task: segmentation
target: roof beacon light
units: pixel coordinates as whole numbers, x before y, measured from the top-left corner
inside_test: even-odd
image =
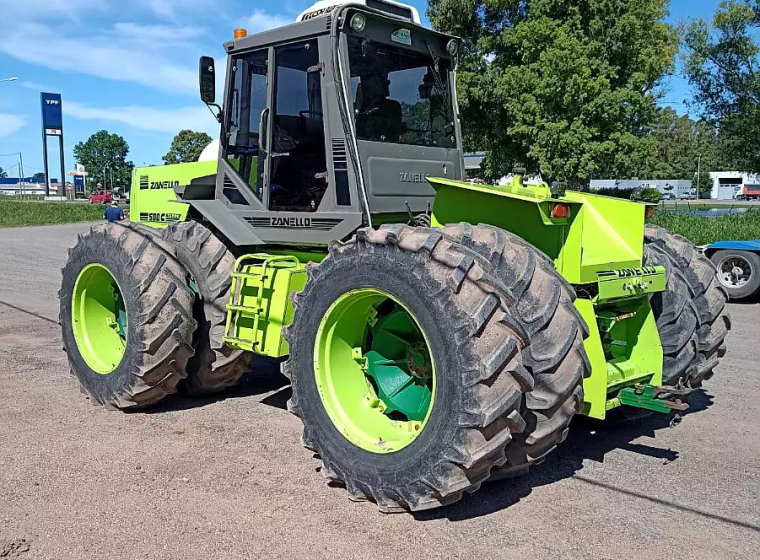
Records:
[[[235,28],[233,32],[234,41],[235,40],[241,39],[247,37],[247,30],[243,28]]]

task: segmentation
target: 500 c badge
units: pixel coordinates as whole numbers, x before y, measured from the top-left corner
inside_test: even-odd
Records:
[[[181,214],[177,213],[156,213],[140,212],[139,217],[141,222],[168,223],[172,223],[180,221],[182,218]]]

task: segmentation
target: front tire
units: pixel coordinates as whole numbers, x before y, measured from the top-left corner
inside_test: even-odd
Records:
[[[129,409],[145,407],[156,403],[169,394],[176,392],[177,384],[185,375],[185,367],[193,352],[191,341],[196,324],[191,314],[194,295],[186,283],[184,269],[147,234],[134,225],[109,224],[92,228],[69,252],[69,258],[62,272],[62,285],[59,293],[62,336],[72,373],[94,401],[107,407]]]

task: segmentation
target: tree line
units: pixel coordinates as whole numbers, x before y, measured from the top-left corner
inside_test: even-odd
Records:
[[[91,190],[100,187],[110,189],[117,187],[125,187],[130,184],[134,163],[127,159],[129,152],[129,145],[123,137],[105,130],[101,130],[90,136],[86,141],[82,141],[76,144],[73,151],[76,161],[84,166],[88,174],[88,183]],[[202,151],[213,139],[207,134],[190,130],[181,130],[173,139],[168,152],[162,158],[165,164],[183,163],[197,161]]]
[[[485,178],[503,177],[517,164],[550,179],[586,184],[590,178],[693,178],[699,166],[704,170],[760,171],[760,157],[754,140],[760,131],[760,77],[757,73],[758,45],[752,34],[760,22],[756,0],[730,0],[721,4],[711,21],[698,20],[677,26],[665,23],[669,0],[431,0],[427,12],[435,28],[464,38],[458,76],[458,94],[467,150],[488,152],[484,165]],[[666,94],[666,79],[676,71],[676,58],[681,57],[685,75],[691,86],[690,110],[699,117],[695,120],[659,106]]]

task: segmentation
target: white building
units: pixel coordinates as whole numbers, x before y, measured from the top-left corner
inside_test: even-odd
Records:
[[[711,194],[711,198],[726,200],[734,198],[738,190],[745,184],[760,184],[760,176],[738,171],[721,171],[719,172],[709,172],[710,176],[713,182]]]
[[[685,197],[691,194],[692,184],[692,180],[676,179],[654,180],[626,179],[592,179],[589,186],[593,190],[605,188],[606,189],[617,189],[654,188],[663,194],[668,193],[672,193],[676,198]]]

